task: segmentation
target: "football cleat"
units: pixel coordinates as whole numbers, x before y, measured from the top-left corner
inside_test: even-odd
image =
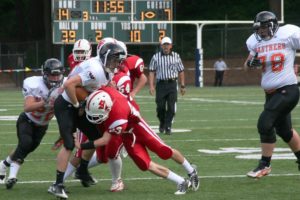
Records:
[[[111,192],[119,192],[124,190],[124,184],[122,180],[123,179],[118,179],[116,182],[112,183],[112,185],[110,189]]]
[[[5,182],[6,175],[6,171],[7,167],[6,166],[3,162],[3,159],[0,163],[0,184],[4,184]]]
[[[17,183],[17,179],[15,178],[8,178],[5,184],[6,184],[6,189],[12,189],[15,184]]]
[[[51,148],[51,150],[55,151],[56,150],[60,148],[64,143],[63,139],[61,139],[63,138],[59,136],[59,137],[54,143]]]
[[[95,185],[97,182],[98,181],[94,179],[89,173],[85,174],[81,174],[77,172],[76,171],[75,177],[80,180],[83,187],[90,187],[91,185]]]
[[[49,187],[48,192],[49,193],[50,193],[56,196],[57,197],[65,199],[69,198],[68,197],[65,191],[65,189],[63,185],[64,184],[55,184],[55,183]]]
[[[96,185],[98,183],[97,179],[96,179],[89,174],[91,178],[90,182],[91,180],[91,185]],[[76,179],[80,179],[79,176],[80,176],[77,170],[74,172],[74,178]]]
[[[177,195],[181,195],[185,194],[189,187],[190,183],[191,182],[187,179],[186,178],[183,182],[177,185],[177,191],[173,194]]]
[[[261,161],[260,161],[258,166],[253,170],[247,173],[247,176],[250,177],[255,178],[259,178],[264,176],[268,176],[266,175],[270,174],[271,170],[271,166],[267,166]]]
[[[194,171],[190,174],[188,174],[190,183],[193,191],[197,191],[199,189],[200,183],[200,182],[197,171],[197,169],[196,171],[197,167],[196,165],[192,165],[194,169]]]

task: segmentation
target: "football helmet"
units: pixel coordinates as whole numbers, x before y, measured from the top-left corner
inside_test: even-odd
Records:
[[[101,89],[90,94],[87,100],[86,106],[85,108],[86,116],[89,121],[94,124],[99,124],[105,121],[108,117],[110,112],[113,105],[113,102],[109,94]]]
[[[97,46],[97,55],[99,56],[100,51],[103,46],[108,43],[117,43],[117,40],[111,37],[107,37],[102,39],[101,39]]]
[[[76,41],[73,47],[73,54],[74,60],[78,62],[86,60],[90,58],[92,50],[91,45],[88,40],[84,39],[81,39]]]
[[[61,85],[63,81],[64,77],[63,74],[65,70],[63,65],[62,64],[58,59],[54,58],[49,58],[51,59],[47,59],[42,66],[42,74],[44,82],[47,86],[49,88],[55,87]]]
[[[127,47],[125,43],[121,41],[118,40],[117,43],[118,44],[124,49],[126,57],[127,57],[128,53],[127,51]]]
[[[110,73],[114,71],[126,57],[126,55],[125,51],[119,44],[113,43],[107,43],[103,45],[99,53],[100,60],[106,71]]]
[[[271,12],[267,11],[263,11],[259,13],[255,16],[253,27],[255,36],[258,41],[265,40],[270,40],[275,34],[279,27],[277,18],[275,14]]]

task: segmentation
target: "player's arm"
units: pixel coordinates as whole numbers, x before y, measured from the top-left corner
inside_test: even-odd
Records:
[[[154,86],[154,82],[155,72],[153,71],[149,71],[149,77],[148,75],[149,79],[149,91],[151,95],[154,95],[155,90]]]
[[[179,72],[180,85],[180,89],[181,95],[184,95],[186,91],[185,84],[185,80],[184,71],[180,71],[182,72]]]
[[[74,140],[76,148],[85,150],[88,149],[92,149],[102,146],[107,145],[111,138],[111,134],[107,131],[105,131],[102,137],[94,141],[90,141],[85,143],[81,143],[80,145],[80,142],[78,138],[76,132],[74,135]]]
[[[139,77],[136,85],[130,93],[130,96],[134,98],[137,93],[144,87],[147,81],[147,78],[143,72],[140,77]]]
[[[259,58],[258,57],[258,53],[255,53],[254,57],[252,54],[249,54],[244,64],[244,67],[248,68],[247,67],[253,68],[256,67],[260,67],[262,64]]]
[[[74,107],[79,107],[79,103],[77,98],[76,95],[76,87],[78,86],[82,86],[82,81],[80,76],[79,75],[75,75],[75,76],[69,78],[64,84],[64,88],[70,99],[72,104],[73,104]]]
[[[248,67],[247,63],[249,63],[247,62],[253,58],[253,55],[249,54],[247,58],[244,63],[244,68],[247,69]]]
[[[41,98],[37,98],[33,96],[29,96],[25,97],[24,107],[24,111],[27,112],[31,112],[36,111],[40,109],[43,109],[45,104],[45,101]]]

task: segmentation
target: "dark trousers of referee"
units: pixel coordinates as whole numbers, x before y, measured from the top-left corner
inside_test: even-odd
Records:
[[[216,70],[215,73],[215,79],[214,86],[222,86],[223,79],[224,73],[224,71],[220,71]]]
[[[157,109],[156,107],[157,115],[157,116],[160,122],[159,130],[162,134],[165,131],[166,134],[171,134],[171,130],[173,119],[175,115],[176,110],[177,94],[177,80],[175,79],[171,79],[167,80],[163,80],[157,81],[156,88],[156,100]]]

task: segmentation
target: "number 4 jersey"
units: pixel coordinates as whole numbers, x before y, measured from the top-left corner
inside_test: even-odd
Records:
[[[300,48],[300,28],[296,26],[292,25],[286,25],[279,28],[275,35],[269,40],[264,40],[258,41],[253,34],[249,37],[246,43],[250,54],[254,56],[257,51],[258,57],[262,63],[262,76],[261,85],[263,89],[268,90],[280,88],[284,86],[289,85],[297,84],[297,79],[294,70],[294,63],[296,50]]]

